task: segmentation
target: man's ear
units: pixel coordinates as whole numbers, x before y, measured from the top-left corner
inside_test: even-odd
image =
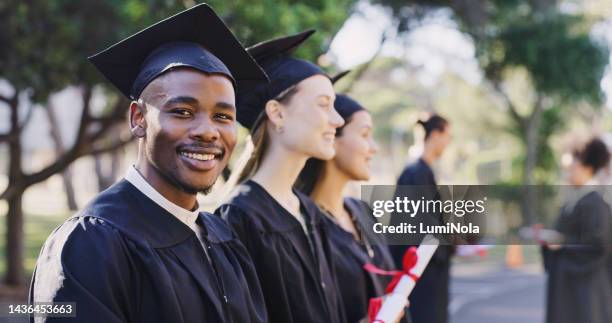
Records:
[[[145,107],[145,103],[141,101],[132,101],[130,105],[130,129],[133,136],[137,138],[144,138],[146,131]]]
[[[283,125],[284,123],[283,108],[279,101],[273,100],[269,100],[266,104],[265,108],[266,114],[270,122],[275,126],[278,131],[282,131]]]

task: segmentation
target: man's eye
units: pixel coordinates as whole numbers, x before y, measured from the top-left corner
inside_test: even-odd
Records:
[[[172,113],[183,117],[187,117],[192,115],[191,111],[187,109],[176,108],[178,109],[172,109]]]
[[[219,119],[233,121],[234,119],[235,118],[231,115],[227,114],[216,114],[216,116],[215,117]]]

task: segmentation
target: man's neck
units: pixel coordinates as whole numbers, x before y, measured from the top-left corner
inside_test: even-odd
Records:
[[[431,148],[427,147],[425,147],[425,149],[421,158],[427,165],[431,167],[433,165],[437,158],[436,154],[435,154]]]
[[[143,163],[141,158],[136,165],[136,169],[147,182],[150,185],[165,198],[171,202],[187,210],[194,210],[197,206],[196,194],[189,193],[182,190],[162,176],[154,166],[145,161]]]

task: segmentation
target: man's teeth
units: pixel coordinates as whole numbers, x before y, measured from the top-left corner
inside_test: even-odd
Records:
[[[216,157],[212,154],[202,154],[185,152],[181,152],[180,154],[188,158],[194,159],[202,161],[205,161],[214,159]]]

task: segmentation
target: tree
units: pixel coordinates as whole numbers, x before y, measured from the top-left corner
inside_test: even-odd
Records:
[[[10,285],[23,285],[23,222],[22,199],[24,193],[29,187],[65,170],[76,159],[88,155],[97,155],[114,150],[126,144],[131,138],[123,136],[109,136],[117,124],[125,119],[128,102],[106,83],[84,58],[153,22],[193,5],[190,1],[142,0],[75,1],[65,0],[44,1],[40,0],[27,1],[7,0],[0,3],[0,49],[0,78],[10,84],[13,93],[0,96],[0,107],[10,110],[10,130],[0,134],[0,144],[8,145],[8,185],[0,193],[0,199],[8,201],[6,248],[7,271],[4,282]],[[212,1],[212,6],[225,18],[229,25],[247,45],[273,37],[314,27],[322,31],[299,52],[301,56],[313,59],[324,52],[328,42],[348,15],[353,0],[332,1],[321,0],[304,3],[300,1]],[[23,130],[35,105],[45,108],[49,96],[69,86],[77,86],[81,92],[81,102],[75,102],[81,115],[74,142],[68,147],[60,147],[58,157],[48,165],[32,173],[26,173],[22,167],[23,153]],[[101,115],[92,111],[92,95],[103,92],[109,102]],[[58,109],[75,109],[71,106]]]
[[[588,33],[590,25],[582,16],[566,14],[559,11],[557,0],[514,0],[402,1],[375,1],[391,8],[401,33],[407,31],[428,12],[442,8],[451,9],[462,30],[473,38],[476,48],[476,57],[491,90],[502,99],[515,126],[514,131],[525,145],[525,156],[522,169],[522,182],[527,189],[538,181],[533,172],[542,161],[550,161],[550,151],[547,144],[548,137],[558,129],[561,111],[582,102],[599,105],[602,98],[600,84],[608,59],[608,49],[590,38]],[[524,73],[531,90],[526,93],[512,95],[506,85],[516,71]],[[528,222],[532,220],[533,194],[527,191],[523,203],[523,212]]]

